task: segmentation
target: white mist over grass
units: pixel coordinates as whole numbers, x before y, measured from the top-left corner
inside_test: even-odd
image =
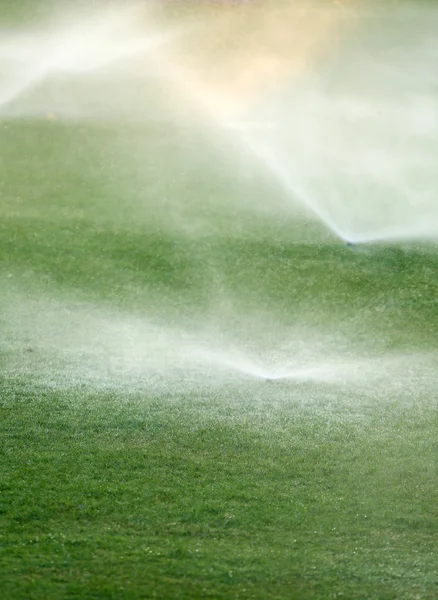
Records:
[[[38,116],[51,119],[74,118],[146,121],[159,118],[188,119],[209,130],[213,140],[228,135],[257,170],[264,168],[290,198],[290,206],[300,204],[317,217],[340,238],[358,243],[381,240],[435,238],[438,234],[438,72],[436,68],[438,9],[426,4],[394,6],[387,10],[354,5],[343,7],[314,2],[310,8],[298,5],[280,10],[246,8],[252,35],[242,26],[240,8],[213,19],[200,12],[182,26],[168,23],[151,5],[102,8],[58,18],[51,24],[27,31],[3,31],[0,36],[0,116]],[[223,47],[233,30],[233,50]],[[272,44],[276,36],[286,40],[279,48]]]
[[[126,118],[135,107],[126,105],[132,98],[132,90],[151,76],[151,55],[158,52],[175,37],[183,33],[179,30],[163,30],[155,23],[151,23],[150,16],[135,5],[128,5],[123,8],[113,7],[85,14],[81,12],[58,17],[54,23],[22,31],[3,32],[0,36],[0,70],[2,77],[0,88],[0,116],[24,117],[29,116],[58,118],[115,119]],[[140,99],[144,113],[143,118],[147,118],[147,96]]]
[[[290,392],[300,395],[298,384],[312,384],[322,397],[332,387],[351,391],[352,395],[367,393],[401,391],[407,396],[430,393],[436,386],[435,370],[438,356],[431,352],[386,352],[376,357],[365,355],[347,338],[302,327],[278,327],[274,335],[272,323],[257,321],[258,336],[255,340],[249,327],[246,335],[212,323],[203,315],[194,323],[179,323],[90,304],[61,302],[41,296],[30,299],[16,292],[2,301],[2,335],[0,351],[3,355],[3,373],[9,377],[33,376],[58,387],[112,388],[121,390],[144,389],[151,393],[220,389],[225,385],[238,386],[271,386],[275,396],[277,385],[291,386]]]
[[[0,115],[3,119],[32,117],[44,119],[139,124],[139,128],[153,120],[173,120],[178,126],[204,129],[212,143],[237,156],[226,165],[233,170],[243,156],[251,174],[264,170],[272,180],[272,196],[280,188],[284,190],[285,212],[296,210],[297,203],[342,239],[356,242],[433,237],[438,233],[437,170],[438,129],[437,72],[434,67],[438,46],[432,32],[438,13],[433,7],[420,7],[412,13],[396,8],[391,18],[380,15],[374,23],[350,11],[339,29],[339,13],[327,19],[331,24],[312,38],[314,46],[293,44],[289,52],[300,57],[298,69],[281,55],[269,63],[274,71],[259,82],[257,59],[247,75],[246,64],[229,52],[209,48],[202,60],[204,41],[213,33],[219,40],[223,25],[201,18],[180,27],[139,8],[124,7],[83,14],[32,30],[3,32],[0,36]],[[180,386],[221,385],[227,382],[252,382],[256,384],[307,382],[364,389],[424,386],[428,388],[434,355],[385,354],[376,358],[365,357],[350,341],[297,328],[273,334],[269,324],[258,321],[249,330],[258,330],[257,339],[231,331],[232,325],[190,324],[108,311],[96,306],[79,306],[45,300],[16,298],[9,303],[2,342],[10,374],[37,373],[59,384],[125,387],[147,385],[153,390]],[[153,145],[123,144],[127,161],[139,164],[139,185],[154,186],[148,170],[141,180],[141,165],[150,162]],[[273,15],[267,40],[288,23],[291,39],[301,23],[293,9]],[[215,68],[228,64],[234,69],[229,85],[214,79]],[[169,212],[177,215],[182,193],[162,200]],[[197,183],[197,148],[186,148],[193,158],[193,185]],[[256,22],[261,39],[266,34],[262,18]],[[269,196],[264,201],[268,214],[274,203]],[[195,237],[201,234],[195,227],[187,230]],[[238,44],[250,44],[244,34]],[[116,169],[109,185],[116,186]],[[238,83],[245,74],[246,88]],[[166,171],[157,169],[158,179]],[[396,17],[395,33],[390,26]],[[121,196],[129,195],[129,185]],[[308,24],[312,31],[313,13]]]
[[[251,131],[248,145],[291,191],[291,195],[297,198],[342,238],[357,243],[427,238],[436,240],[438,235],[438,72],[435,67],[438,59],[438,8],[432,5],[418,4],[394,6],[373,16],[373,8],[364,9],[349,32],[344,30],[343,41],[332,54],[311,67],[297,82],[284,82],[262,111],[263,117],[271,116],[276,128]]]

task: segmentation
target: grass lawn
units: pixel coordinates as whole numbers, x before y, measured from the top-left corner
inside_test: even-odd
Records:
[[[435,244],[398,243],[348,247],[291,201],[287,193],[230,137],[193,118],[169,119],[167,115],[136,123],[115,119],[65,120],[36,115],[0,120],[0,597],[5,600],[153,598],[329,599],[432,600],[438,597],[438,414],[437,410],[438,252]]]
[[[109,190],[105,172],[113,164],[96,152],[101,140],[116,135],[111,129],[34,123],[7,123],[6,134],[12,142],[3,151],[1,265],[2,339],[1,426],[1,585],[3,598],[229,597],[254,598],[436,598],[437,590],[436,563],[438,511],[436,382],[430,356],[437,329],[437,255],[432,248],[384,247],[353,251],[323,236],[317,226],[290,218],[287,225],[251,211],[245,232],[223,230],[229,207],[215,213],[206,228],[192,234],[169,225],[158,206],[151,221],[139,203],[143,180],[125,172],[132,209],[123,217],[120,191]],[[131,312],[139,323],[154,316],[158,335],[176,321],[198,336],[201,323],[209,323],[209,340],[230,332],[231,346],[239,341],[260,351],[283,345],[294,334],[312,368],[343,349],[342,360],[354,358],[360,372],[362,356],[396,357],[380,380],[369,386],[356,374],[328,381],[268,382],[241,374],[230,380],[214,368],[180,380],[171,361],[155,380],[153,366],[135,369],[132,388],[124,370],[137,350],[138,339],[127,359],[123,352],[127,337],[119,337]],[[212,189],[240,191],[229,177],[211,173]],[[172,349],[172,338],[158,347],[147,336],[140,356]],[[181,224],[199,214],[188,198]],[[114,311],[121,324],[110,334],[106,312]],[[308,243],[301,238],[307,226],[321,243]],[[156,153],[169,151],[145,132]],[[408,368],[399,374],[397,356],[405,354]],[[191,195],[178,179],[170,184],[162,180]],[[82,152],[76,159],[74,144],[80,139]],[[170,146],[175,148],[174,134],[168,133]]]
[[[436,442],[437,415],[430,406],[404,406],[402,397],[392,403],[384,396],[368,407],[350,406],[350,398],[328,393],[319,403],[309,389],[279,391],[273,408],[271,392],[247,389],[154,397],[148,390],[135,394],[115,392],[53,391],[28,380],[2,383],[2,592],[4,598],[224,597],[257,598],[434,598],[436,594],[436,543],[437,507]]]

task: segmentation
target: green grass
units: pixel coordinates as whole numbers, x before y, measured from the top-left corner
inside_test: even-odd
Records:
[[[435,432],[438,425],[436,411],[417,406],[402,407],[397,403],[373,409],[359,422],[351,409],[344,414],[333,406],[301,405],[291,396],[274,408],[266,398],[220,394],[152,398],[147,393],[122,397],[118,394],[50,391],[28,381],[2,383],[3,464],[1,485],[2,537],[2,589],[4,598],[222,597],[267,598],[429,598],[436,597],[437,447]]]
[[[436,383],[433,371],[422,371],[423,361],[435,347],[438,328],[436,248],[423,246],[375,246],[351,251],[316,225],[280,207],[286,199],[264,175],[256,172],[243,184],[213,138],[166,124],[130,129],[115,126],[9,122],[5,124],[0,189],[1,355],[5,368],[0,383],[1,422],[0,439],[0,592],[5,600],[55,598],[164,598],[435,599],[438,593],[437,556],[438,501]],[[355,385],[355,380],[272,384],[244,378],[231,382],[198,373],[197,384],[158,386],[148,378],[142,388],[88,381],[80,364],[74,384],[60,373],[55,357],[70,346],[73,326],[62,330],[68,309],[95,312],[113,309],[167,324],[213,323],[214,334],[225,332],[260,350],[279,347],[296,330],[318,366],[341,346],[352,359],[414,353],[421,357],[397,386],[397,373],[379,383]],[[61,332],[62,347],[53,345],[53,331],[37,330],[47,311],[52,328]],[[313,348],[312,330],[328,340],[328,346]]]

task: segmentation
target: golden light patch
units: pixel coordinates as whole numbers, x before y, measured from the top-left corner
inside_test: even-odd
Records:
[[[218,5],[203,13],[202,26],[196,28],[182,51],[181,60],[210,95],[214,96],[225,112],[231,115],[244,110],[284,78],[293,78],[303,71],[329,47],[336,35],[339,23],[339,10],[331,3],[319,3],[314,5],[290,2],[281,7],[257,3]]]

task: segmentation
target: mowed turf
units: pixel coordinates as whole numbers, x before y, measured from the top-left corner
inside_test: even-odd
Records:
[[[256,395],[229,398],[229,394],[151,398],[147,391],[137,395],[47,390],[31,383],[14,381],[2,383],[2,593],[4,598],[227,597],[256,598],[327,598],[341,596],[352,598],[434,598],[436,594],[436,427],[436,412],[415,406],[401,409],[396,403],[370,412],[358,422],[354,412],[340,416],[334,405],[302,407],[292,395],[276,408]]]
[[[319,225],[296,216],[296,210],[282,208],[288,196],[256,166],[243,177],[238,157],[224,151],[212,132],[206,135],[163,122],[141,127],[12,121],[2,123],[0,203],[1,328],[1,494],[1,598],[371,598],[392,599],[437,598],[438,506],[436,381],[433,364],[437,330],[438,256],[433,246],[378,246],[351,250],[325,232]],[[69,350],[68,328],[62,348],[53,343],[53,331],[34,333],[51,300],[61,306],[112,310],[196,329],[194,323],[205,321],[263,352],[282,344],[291,330],[314,331],[329,340],[326,354],[309,334],[307,346],[316,363],[336,354],[336,339],[361,367],[361,359],[413,354],[418,361],[398,386],[396,372],[374,386],[357,386],[354,381],[269,383],[251,378],[222,384],[197,374],[196,386],[184,381],[160,388],[147,378],[143,388],[89,381],[78,363],[75,382],[65,379],[45,351]],[[423,356],[433,367],[422,373]],[[54,311],[52,329],[62,328]]]

